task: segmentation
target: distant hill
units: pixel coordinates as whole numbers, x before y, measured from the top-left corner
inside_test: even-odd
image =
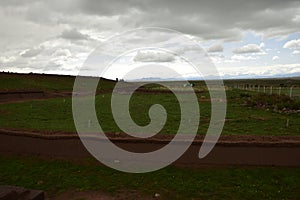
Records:
[[[22,90],[29,91],[36,90],[60,92],[61,91],[67,91],[71,92],[73,90],[73,86],[76,76],[64,75],[38,74],[31,73],[29,74],[14,73],[0,72],[0,91]],[[224,84],[228,86],[234,86],[238,84],[243,85],[243,84],[273,86],[281,86],[285,87],[294,86],[300,86],[300,77],[284,77],[280,78],[264,78],[242,79],[225,79]],[[117,81],[108,79],[101,78],[100,83],[101,87],[102,88],[98,87],[98,91],[109,91],[113,89]],[[152,77],[153,78],[142,79],[131,81],[134,82],[158,82],[165,81],[177,83],[181,81],[176,79],[164,79]],[[194,79],[189,82],[199,85],[205,85],[205,82],[202,80],[196,80]],[[95,77],[83,77],[88,79],[86,80],[97,78]],[[127,82],[128,86],[133,83]]]
[[[27,74],[15,73],[0,72],[0,91],[23,90],[27,91],[31,90],[54,91],[58,92],[61,91],[72,91],[74,82],[76,77],[75,76],[63,75],[40,74],[35,74],[31,73]],[[112,80],[101,78],[101,89],[106,90],[104,89],[109,89],[113,88],[116,82]],[[87,77],[89,79],[96,77]]]

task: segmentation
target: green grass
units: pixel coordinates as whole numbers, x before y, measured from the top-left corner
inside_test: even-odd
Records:
[[[114,195],[119,190],[137,190],[143,194],[148,195],[159,193],[163,199],[300,199],[300,168],[294,168],[221,168],[199,169],[185,169],[170,167],[151,173],[141,174],[131,174],[119,172],[109,168],[95,164],[95,161],[88,161],[80,164],[69,161],[47,160],[48,161],[35,158],[21,157],[0,157],[0,185],[14,185],[28,188],[44,190],[51,195],[56,195],[61,192],[71,189],[75,189],[83,191],[92,190],[100,190]]]
[[[60,75],[34,74],[2,73],[4,72],[0,72],[0,80],[1,84],[0,87],[0,91],[15,90],[38,90],[36,89],[47,91],[72,91],[75,78],[74,76]],[[262,91],[265,85],[268,93],[271,85],[273,87],[273,92],[275,93],[279,92],[275,89],[282,85],[282,93],[288,94],[290,86],[296,86],[294,89],[295,93],[300,95],[300,88],[299,90],[300,82],[300,77],[296,77],[294,78],[285,78],[253,79],[244,79],[228,80],[224,80],[224,84],[230,87],[234,87],[237,85],[249,85],[256,86],[261,85],[260,90]],[[201,89],[206,86],[204,81],[189,81],[194,84],[196,89]],[[113,86],[112,81],[108,81],[104,81],[102,86],[105,88],[110,88]],[[144,88],[151,89],[156,88],[154,84],[150,85]],[[178,85],[176,81],[174,85]],[[173,84],[170,81],[169,84]]]
[[[0,87],[0,91],[21,90],[33,90],[54,91],[72,91],[74,79],[76,78],[69,76],[44,75],[40,74],[39,75],[31,74],[14,74],[0,73],[0,78],[1,82]]]
[[[34,74],[2,73],[0,71],[0,91],[26,90],[27,91],[38,90],[49,92],[54,92],[65,91],[72,92],[74,83],[76,76],[58,75]],[[116,82],[109,80],[105,79],[101,79],[98,86],[97,90],[101,91],[109,90],[113,88]],[[94,80],[94,78],[86,78],[84,83],[88,84],[90,80]],[[82,85],[82,87],[86,88],[86,85]],[[101,87],[99,86],[101,83]]]
[[[299,113],[278,113],[271,110],[258,109],[242,105],[244,100],[255,93],[236,90],[227,91],[228,104],[226,120],[225,126],[222,134],[245,134],[268,135],[300,135],[300,120]],[[21,103],[0,104],[0,114],[1,118],[0,123],[0,128],[9,128],[58,131],[75,131],[75,128],[72,115],[71,98],[61,99],[63,98],[57,98],[43,101],[33,101]],[[161,133],[166,134],[176,134],[180,120],[180,109],[176,99],[173,94],[161,94],[157,95],[136,93],[132,98],[130,102],[130,112],[133,119],[138,125],[146,125],[151,121],[148,115],[149,107],[152,105],[158,103],[164,106],[168,113],[168,120]],[[113,119],[110,106],[110,102],[111,94],[99,94],[96,99],[96,104],[98,119],[104,131],[109,132],[121,132]],[[210,120],[210,103],[202,101],[200,96],[204,96],[209,97],[208,92],[199,94],[201,118],[198,133],[205,134]],[[289,127],[286,127],[286,122],[289,118]],[[88,123],[88,118],[84,123]]]
[[[228,106],[225,126],[222,134],[245,134],[268,135],[300,135],[300,119],[299,114],[285,113],[275,113],[272,108],[266,109],[259,109],[252,107],[258,99],[252,98],[258,93],[251,91],[245,91],[233,89],[227,91]],[[0,128],[8,128],[38,130],[63,131],[75,131],[71,106],[71,98],[58,98],[41,101],[31,101],[20,103],[0,104]],[[134,121],[140,125],[146,125],[150,122],[148,111],[151,105],[158,103],[164,106],[168,113],[168,119],[161,133],[166,134],[176,134],[180,121],[180,111],[178,103],[173,94],[162,93],[162,94],[153,94],[135,93],[130,102],[130,113]],[[73,84],[75,77],[69,76],[44,75],[28,74],[14,74],[0,73],[0,79],[1,81],[0,90],[32,90],[55,91],[72,91]],[[97,90],[102,94],[97,96],[96,103],[98,118],[101,125],[106,132],[121,132],[113,119],[110,106],[111,91],[116,83],[102,78]],[[202,134],[206,133],[210,120],[210,103],[201,100],[201,97],[209,98],[209,94],[205,89],[204,81],[191,81],[195,84],[195,88],[203,92],[198,95],[201,115],[200,126],[197,134]],[[266,84],[279,85],[283,83],[287,86],[293,84],[299,83],[298,79],[282,80],[284,79],[263,79],[259,80],[226,80],[225,84],[230,85],[246,83]],[[166,90],[155,84],[148,84],[143,88],[158,90],[156,89]],[[281,107],[289,104],[285,98],[278,98],[280,103],[276,103]],[[254,102],[253,105],[241,106],[250,96]],[[183,86],[176,82],[172,82],[174,87]],[[294,104],[299,106],[299,100],[296,100]],[[125,83],[125,87],[135,83]],[[289,121],[289,127],[286,127],[287,118]],[[82,123],[88,123],[88,119]],[[276,95],[273,96],[276,100]]]

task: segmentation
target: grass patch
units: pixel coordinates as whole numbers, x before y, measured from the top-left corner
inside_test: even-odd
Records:
[[[60,75],[38,74],[28,74],[6,73],[0,72],[0,79],[1,83],[0,87],[0,91],[6,91],[23,90],[27,91],[34,90],[39,90],[47,92],[73,91],[73,87],[76,76]],[[97,91],[103,91],[110,90],[114,87],[115,83],[114,81],[106,79],[101,79],[98,84]],[[83,88],[86,88],[90,82],[94,82],[95,78],[87,77],[82,79],[84,83],[80,86]]]
[[[76,77],[68,76],[49,75],[35,74],[27,74],[7,73],[0,73],[0,79],[1,81],[0,90],[4,91],[17,90],[33,90],[54,91],[72,91],[73,85],[75,78]]]
[[[300,101],[295,99],[290,98],[289,96],[283,95],[271,95],[260,93],[258,94],[256,94],[249,97],[245,100],[245,104],[249,106],[264,109],[270,109],[276,111],[287,111],[285,112],[291,111],[295,111],[300,110]]]
[[[300,199],[300,168],[231,168],[197,169],[185,169],[170,167],[151,173],[141,174],[131,174],[119,172],[103,166],[97,165],[94,161],[90,161],[83,164],[75,163],[69,161],[47,160],[48,161],[35,158],[5,157],[0,157],[0,185],[14,185],[29,188],[43,190],[53,195],[55,195],[68,189],[75,189],[83,191],[90,190],[100,190],[109,193],[114,194],[119,190],[137,190],[142,193],[151,195],[158,193],[162,195],[163,199],[189,199],[193,198],[202,199]]]
[[[238,90],[228,90],[227,95],[228,103],[226,120],[224,129],[222,134],[244,134],[267,135],[300,135],[300,113],[279,113],[272,110],[261,109],[243,105],[245,101],[258,93],[252,92],[246,92]],[[0,105],[0,127],[5,128],[58,131],[75,131],[75,128],[72,115],[72,102],[71,98],[61,99],[63,98],[56,98],[43,101],[34,101],[19,103],[4,104]],[[176,134],[180,121],[180,108],[178,102],[173,94],[151,94],[135,93],[130,102],[130,113],[133,120],[140,125],[147,125],[150,121],[148,114],[150,106],[158,103],[164,106],[167,111],[168,115],[167,121],[160,133],[165,134]],[[98,119],[104,131],[109,132],[122,132],[114,121],[111,110],[111,94],[104,93],[97,96],[96,101],[96,108]],[[198,134],[205,134],[207,130],[210,120],[210,102],[204,101],[201,97],[209,97],[208,91],[198,95],[201,118]],[[286,127],[286,122],[289,118],[289,127]],[[88,123],[88,118],[86,121],[81,123]],[[90,125],[95,125],[95,121]]]

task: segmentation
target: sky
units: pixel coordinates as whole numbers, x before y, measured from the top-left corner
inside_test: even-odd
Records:
[[[147,27],[160,27],[178,31],[198,44],[207,54],[223,78],[275,77],[290,76],[300,76],[300,0],[228,0],[224,1],[178,0],[132,0],[128,1],[122,0],[105,1],[101,0],[54,0],[50,1],[36,0],[0,0],[0,71],[27,73],[32,72],[36,73],[65,74],[77,75],[80,69],[84,68],[84,64],[91,53],[111,37],[133,29]],[[189,78],[195,78],[196,75],[191,72],[187,65],[183,63],[174,55],[163,51],[143,50],[138,50],[128,53],[123,60],[116,62],[115,69],[108,70],[107,77],[112,78],[121,77],[130,66],[139,65],[148,65],[151,69],[147,72],[149,77],[173,78],[166,74],[150,73],[155,71],[155,66],[163,65],[172,66]],[[140,40],[125,40],[122,45],[129,46],[133,43],[138,44]],[[86,69],[86,74],[94,75],[94,69]],[[156,43],[162,36],[152,37],[152,42]],[[113,57],[104,53],[102,59],[112,59]],[[166,32],[163,37],[170,38],[172,34],[168,37]]]

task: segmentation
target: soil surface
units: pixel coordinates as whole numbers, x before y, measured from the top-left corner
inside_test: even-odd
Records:
[[[249,145],[264,146],[300,146],[300,136],[272,136],[250,135],[221,135],[218,141],[217,145],[240,145],[245,146]],[[6,129],[0,129],[0,134],[4,134],[14,136],[23,136],[36,138],[49,139],[72,139],[80,138],[76,132],[50,131],[40,131],[28,130]],[[113,133],[105,133],[106,137],[113,141],[122,142],[126,143],[138,142],[159,143],[166,144],[170,142],[174,137],[176,135],[162,134],[158,134],[152,137],[146,139],[136,138],[124,133],[117,132]],[[205,136],[203,135],[196,135],[196,136],[193,142],[195,144],[202,144]],[[87,134],[87,137],[95,135],[97,137],[105,139],[100,134],[94,133],[96,134]],[[177,141],[184,141],[184,136]]]
[[[126,190],[117,191],[116,194],[108,194],[101,191],[83,191],[69,190],[55,197],[50,197],[46,199],[51,200],[77,200],[81,199],[88,200],[125,200],[140,199],[147,200],[160,199],[159,197],[155,197],[155,193],[152,198],[152,196],[148,196],[140,194],[138,191]]]
[[[11,103],[23,102],[35,100],[42,100],[51,98],[66,97],[70,97],[72,96],[72,92],[47,92],[36,90],[18,90],[14,91],[0,91],[0,104]]]
[[[199,159],[198,154],[204,139],[204,135],[197,135],[189,149],[172,165],[188,167],[198,167],[215,165],[228,166],[234,165],[271,166],[300,166],[300,150],[300,136],[269,136],[247,135],[226,135],[219,138],[217,144],[209,155],[203,159]],[[71,132],[47,131],[19,130],[9,129],[0,129],[0,154],[16,154],[35,155],[48,158],[49,157],[69,159],[82,159],[91,156],[82,143],[77,133]],[[157,150],[168,144],[174,137],[174,135],[169,135],[159,134],[147,139],[136,138],[122,133],[106,133],[106,136],[116,145],[126,150],[133,152],[148,152]],[[0,103],[20,102],[59,97],[67,97],[73,94],[70,92],[48,93],[41,91],[8,91],[0,92]],[[104,135],[92,134],[87,134],[83,137],[90,137],[94,138],[97,135],[97,139],[105,141]],[[176,140],[179,145],[186,140],[184,136]]]
[[[204,158],[200,159],[198,155],[203,141],[203,137],[198,135],[197,140],[195,140],[179,159],[172,163],[172,165],[181,167],[194,168],[213,166],[272,166],[299,167],[300,165],[300,150],[300,136],[295,136],[292,137],[284,136],[277,137],[273,136],[222,136],[211,152]],[[51,158],[79,160],[83,160],[93,157],[87,150],[78,136],[74,133],[64,133],[48,132],[48,133],[5,130],[0,130],[0,154],[7,155],[30,155],[39,156],[46,159]],[[127,138],[119,135],[116,137],[109,137],[113,143],[121,148],[132,152],[141,153],[152,152],[162,148],[169,143],[168,136],[164,135],[155,137],[149,140],[144,140],[132,138]],[[108,141],[101,138],[96,138],[97,145],[105,145]],[[104,154],[106,160],[110,162],[116,162],[108,152]],[[118,160],[118,162],[128,163],[135,162],[134,160],[124,160]],[[179,146],[186,141],[182,140],[179,140],[174,144]],[[89,135],[85,137],[95,138]]]
[[[193,143],[187,151],[176,161],[171,165],[188,168],[219,166],[277,166],[300,167],[300,140],[300,136],[268,136],[246,135],[228,135],[220,137],[215,147],[209,155],[203,159],[199,159],[198,154],[204,138],[202,135],[197,135]],[[41,157],[47,159],[51,158],[60,159],[71,159],[83,161],[88,157],[92,157],[83,145],[80,140],[77,133],[71,132],[45,131],[22,130],[8,129],[0,129],[0,155],[32,155]],[[148,139],[139,139],[120,133],[106,133],[107,137],[118,146],[127,150],[134,152],[147,152],[159,149],[170,142],[174,137],[174,135],[156,135]],[[78,199],[93,200],[134,199],[159,199],[159,194],[151,196],[142,195],[137,191],[119,191],[115,194],[108,194],[101,191],[84,191],[68,190],[55,197],[49,197],[46,199],[55,200]],[[0,91],[0,104],[31,101],[62,97],[72,97],[72,91],[61,92],[27,91]],[[171,93],[168,91],[151,91],[140,89],[139,92],[156,94],[165,93]],[[201,101],[210,101],[210,99],[201,99]],[[127,92],[125,88],[119,92]]]

